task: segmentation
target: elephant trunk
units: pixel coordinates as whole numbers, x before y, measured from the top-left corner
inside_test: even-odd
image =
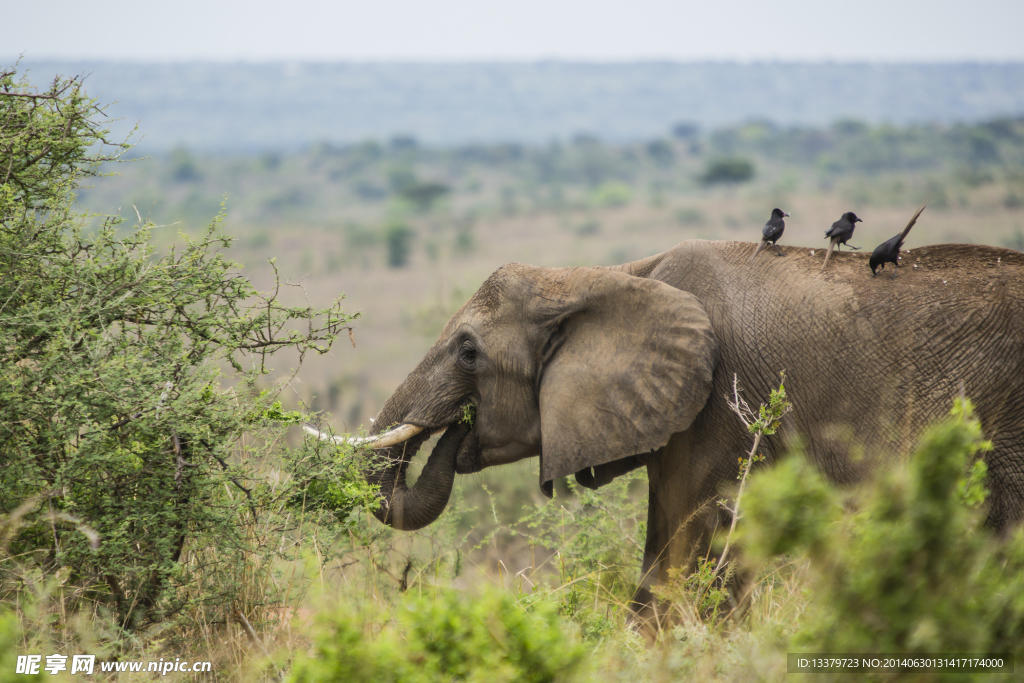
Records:
[[[374,514],[381,522],[400,530],[411,531],[425,527],[437,519],[445,508],[451,493],[454,479],[456,458],[466,436],[472,428],[468,423],[458,423],[449,427],[434,448],[415,485],[410,489],[405,482],[408,464],[421,446],[429,437],[429,431],[423,431],[403,443],[380,450],[367,472],[367,479],[369,483],[379,486],[380,504]]]
[[[433,395],[431,371],[436,365],[441,351],[436,345],[385,403],[377,417],[373,437],[377,443],[368,444],[375,449],[365,473],[368,483],[379,487],[380,504],[374,514],[382,522],[396,529],[410,531],[425,527],[438,518],[443,511],[451,494],[460,449],[474,448],[475,438],[467,438],[472,425],[457,422],[461,413],[456,406],[447,410],[423,399]],[[408,487],[406,481],[408,464],[432,433],[446,427],[446,431],[437,443],[414,486]],[[394,443],[388,435],[398,436],[403,431],[404,441]]]

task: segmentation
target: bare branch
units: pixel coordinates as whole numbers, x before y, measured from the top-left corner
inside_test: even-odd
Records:
[[[736,413],[741,420],[748,429],[757,419],[756,413],[751,409],[749,405],[739,394],[740,390],[738,386],[738,376],[734,372],[733,393],[733,400],[729,400],[727,393],[725,396],[727,404],[734,413]]]
[[[781,373],[783,382],[777,392],[773,390],[768,408],[762,403],[756,413],[739,394],[738,377],[734,372],[733,399],[726,398],[728,406],[737,414],[748,430],[754,434],[754,440],[746,458],[740,458],[741,471],[739,488],[734,502],[731,507],[725,506],[731,514],[732,519],[725,544],[712,573],[712,580],[719,575],[726,562],[735,530],[740,517],[741,501],[753,462],[764,459],[757,453],[764,434],[774,434],[783,416],[790,412],[792,406],[786,399],[784,389],[785,372]]]
[[[60,100],[60,95],[46,94],[45,95],[26,93],[10,92],[4,91],[6,92],[0,92],[0,96],[4,96],[19,97],[37,99]]]

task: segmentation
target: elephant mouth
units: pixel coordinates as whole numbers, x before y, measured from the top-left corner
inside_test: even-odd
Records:
[[[455,474],[479,471],[479,464],[477,430],[468,420],[461,419],[462,410],[445,421],[428,427],[407,422],[362,441],[361,445],[369,446],[375,454],[367,464],[366,475],[367,482],[378,486],[380,504],[373,514],[381,521],[399,530],[416,530],[433,522],[445,509],[451,492]],[[405,483],[408,467],[422,446],[434,434],[444,432],[432,450],[415,484],[410,487]]]
[[[454,463],[454,473],[459,474],[471,474],[483,470],[477,439],[477,430],[471,425],[467,425],[465,421],[460,420],[448,424],[428,428],[404,424],[391,430],[386,435],[395,433],[405,427],[413,427],[417,429],[406,439],[397,443],[390,443],[385,447],[380,448],[401,449],[403,453],[402,458],[406,467],[414,459],[424,444],[432,437],[444,434],[465,431],[465,435],[461,437],[456,453]],[[374,451],[379,448],[373,445]]]

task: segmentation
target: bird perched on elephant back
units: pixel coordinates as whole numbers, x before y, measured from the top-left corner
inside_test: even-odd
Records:
[[[767,397],[785,369],[787,394],[794,408],[777,434],[765,437],[759,449],[771,465],[797,437],[822,474],[837,485],[855,482],[896,453],[909,453],[919,432],[947,410],[962,388],[973,400],[993,448],[987,453],[988,523],[1000,530],[1024,517],[1024,254],[1007,249],[969,245],[941,245],[912,250],[917,268],[914,288],[877,288],[864,276],[862,259],[841,260],[831,269],[832,287],[821,288],[818,260],[805,251],[789,255],[786,268],[749,269],[749,243],[693,240],[643,260],[612,267],[544,268],[512,263],[497,269],[449,321],[434,345],[384,404],[373,425],[378,448],[366,475],[380,490],[379,520],[400,529],[417,529],[434,521],[445,508],[455,475],[538,456],[541,489],[550,496],[554,479],[570,476],[593,488],[637,467],[647,467],[650,500],[643,563],[633,609],[643,619],[655,604],[649,588],[707,555],[715,529],[729,528],[729,512],[715,503],[737,480],[737,459],[751,447],[751,436],[728,406],[735,377],[748,398]],[[413,487],[406,485],[406,467],[430,434],[446,431]],[[476,411],[471,426],[462,419],[470,404]]]
[[[892,278],[896,278],[899,266],[899,253],[910,230],[916,223],[926,205],[922,205],[910,220],[902,232],[893,237],[876,247],[868,261],[874,278],[876,271],[880,266],[883,270],[886,262],[893,263],[894,267]]]
[[[779,257],[783,255],[776,243],[783,235],[785,228],[784,217],[790,216],[779,208],[775,208],[762,230],[762,238],[760,243],[751,259],[751,263],[770,242],[775,249]]]
[[[834,247],[841,251],[841,245],[845,245],[854,250],[858,250],[861,248],[847,245],[847,241],[853,236],[856,222],[864,222],[852,212],[845,212],[838,221],[834,222],[828,231],[824,235],[831,240],[821,269],[823,270],[827,265]]]

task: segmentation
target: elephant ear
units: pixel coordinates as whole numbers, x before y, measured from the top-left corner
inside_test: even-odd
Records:
[[[717,358],[717,345],[707,312],[694,295],[657,281],[611,271],[576,269],[567,274],[559,301],[563,311],[551,320],[551,334],[542,358],[539,394],[542,440],[540,481],[543,489],[549,493],[552,480],[636,454],[643,454],[666,445],[672,434],[686,430],[704,406],[712,388],[712,374]]]

